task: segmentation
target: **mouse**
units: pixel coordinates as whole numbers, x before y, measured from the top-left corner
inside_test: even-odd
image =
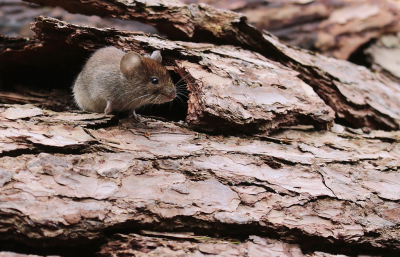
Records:
[[[73,93],[75,101],[81,110],[92,112],[103,112],[106,114],[123,111],[131,111],[131,115],[136,121],[140,121],[140,116],[136,114],[135,110],[139,107],[148,104],[159,104],[171,101],[176,97],[176,88],[172,81],[166,68],[161,64],[162,58],[160,51],[156,50],[148,57],[143,56],[133,51],[125,52],[113,46],[108,46],[95,51],[86,63],[74,82],[73,89]]]

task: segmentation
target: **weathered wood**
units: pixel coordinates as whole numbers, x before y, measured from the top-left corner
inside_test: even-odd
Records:
[[[182,0],[186,3],[206,3],[221,9],[226,9],[242,13],[248,17],[248,23],[252,24],[258,28],[267,30],[287,43],[291,45],[320,52],[326,55],[341,59],[347,59],[364,45],[372,39],[376,39],[386,33],[397,33],[400,29],[400,5],[398,1],[388,0],[299,0],[295,1],[291,0],[263,1],[264,0],[246,1]]]
[[[0,252],[0,257],[41,257],[38,255],[24,254],[14,253],[16,252],[3,251],[5,252]],[[55,255],[54,257],[56,257]]]
[[[201,44],[169,41],[155,36],[151,37],[142,33],[122,32],[111,29],[104,29],[86,28],[59,21],[55,19],[39,17],[34,25],[33,30],[37,33],[40,40],[60,45],[66,44],[72,46],[93,50],[106,45],[114,45],[126,51],[131,50],[143,53],[144,50],[159,49],[161,45],[165,57],[171,65],[187,83],[190,92],[187,122],[205,130],[219,132],[234,129],[248,133],[273,131],[284,125],[307,124],[313,124],[325,128],[334,118],[332,110],[315,94],[312,88],[296,77],[298,73],[287,68],[256,53],[229,46],[216,46],[209,44]]]
[[[376,129],[395,130],[400,129],[400,102],[397,100],[400,96],[400,89],[399,84],[382,74],[374,73],[362,66],[358,66],[349,62],[327,57],[317,54],[310,54],[305,51],[299,51],[275,41],[275,45],[279,47],[280,50],[293,59],[292,68],[299,72],[299,77],[304,81],[313,87],[317,94],[330,106],[334,109],[338,118],[343,119],[356,127],[368,127]]]
[[[117,235],[113,241],[103,246],[98,255],[107,257],[124,255],[133,256],[160,256],[164,255],[171,256],[208,256],[212,255],[221,256],[274,256],[289,257],[293,256],[304,257],[302,256],[326,257],[337,256],[321,252],[315,252],[308,254],[303,254],[300,247],[298,245],[283,243],[276,240],[263,238],[256,236],[252,236],[243,243],[233,240],[227,240],[215,239],[207,237],[197,237],[198,242],[185,241],[177,239],[173,240],[161,237],[149,237],[136,234],[131,234],[127,235]]]
[[[35,72],[50,73],[55,79],[54,87],[66,86],[72,81],[87,56],[100,47],[109,45],[146,54],[156,49],[162,50],[164,61],[176,81],[183,78],[189,90],[187,122],[167,122],[144,117],[142,123],[136,124],[131,121],[101,114],[77,112],[56,112],[31,105],[0,105],[0,237],[33,246],[64,245],[107,240],[99,254],[105,256],[191,252],[198,254],[249,254],[276,253],[288,256],[305,253],[311,256],[379,254],[400,254],[399,221],[400,180],[398,170],[400,166],[400,132],[349,128],[339,125],[328,126],[334,117],[330,105],[338,116],[358,127],[397,129],[399,125],[398,83],[353,64],[285,46],[271,35],[256,30],[242,21],[226,23],[220,33],[212,34],[204,24],[211,24],[213,15],[219,14],[218,21],[224,20],[224,13],[202,5],[186,6],[178,3],[175,10],[201,10],[190,39],[201,40],[197,35],[208,35],[209,41],[228,43],[233,45],[173,41],[142,33],[79,26],[40,16],[32,26],[37,34],[36,39],[24,40],[2,38],[5,47],[0,48],[0,70],[9,72],[8,78],[15,76],[17,67],[33,67]],[[108,1],[92,1],[86,7],[100,12],[107,2],[106,14],[135,16],[159,24],[173,8],[158,5],[151,2],[121,1],[115,6]],[[177,11],[166,27],[179,24]],[[306,124],[324,126],[329,131],[316,131]],[[30,101],[29,96],[13,95],[13,100]],[[50,79],[44,82],[35,82],[37,87],[51,85]],[[56,75],[63,71],[71,73],[64,80]],[[204,131],[223,132],[219,134],[194,131],[193,125]],[[80,1],[60,1],[77,4],[77,11],[81,6]],[[226,244],[220,240],[242,243],[238,245]],[[34,99],[40,106],[40,92]],[[110,235],[124,232],[119,238]],[[294,124],[303,124],[297,127],[286,127]],[[6,79],[6,88],[12,83]],[[94,3],[104,3],[94,8]],[[61,250],[51,250],[59,255]]]
[[[256,29],[245,22],[244,16],[231,12],[218,10],[206,5],[191,5],[175,4],[175,2],[162,2],[152,1],[143,3],[138,1],[118,1],[118,5],[112,5],[107,1],[98,0],[85,4],[78,0],[61,1],[39,0],[31,0],[37,3],[53,5],[59,5],[69,10],[77,12],[78,8],[83,8],[81,13],[124,18],[137,19],[156,26],[163,26],[162,32],[172,37],[181,39],[231,44],[253,50],[265,56],[299,72],[298,76],[308,84],[313,87],[315,92],[336,112],[337,117],[344,119],[354,127],[369,127],[374,129],[399,130],[400,105],[397,100],[400,96],[400,90],[397,84],[377,74],[346,62],[311,54],[307,52],[287,47],[271,36]],[[100,36],[95,42],[104,41]],[[74,38],[68,38],[69,42],[75,40]],[[100,8],[107,4],[108,8]],[[173,31],[179,29],[179,33]],[[183,22],[186,26],[182,27]]]
[[[388,34],[381,37],[375,43],[370,46],[364,51],[371,59],[372,67],[376,70],[382,72],[395,80],[400,81],[400,64],[398,61],[400,58],[400,36]]]
[[[327,245],[344,243],[380,248],[400,249],[400,242],[397,226],[400,193],[399,174],[396,170],[400,166],[398,145],[399,132],[373,131],[369,134],[346,132],[339,124],[334,127],[336,132],[317,132],[297,130],[286,130],[274,134],[272,138],[212,136],[195,132],[169,123],[146,119],[142,128],[134,127],[126,120],[117,126],[109,126],[104,129],[81,128],[80,115],[69,113],[51,113],[32,106],[1,106],[1,150],[3,156],[0,161],[1,180],[0,205],[2,235],[18,237],[22,234],[29,238],[69,240],[76,238],[102,238],[107,229],[119,227],[130,228],[150,228],[160,231],[175,230],[179,227],[205,235],[213,234],[216,225],[220,235],[262,235],[266,233],[279,234],[281,238],[302,244],[309,240]],[[87,114],[84,119],[94,122],[108,117],[98,114]],[[25,119],[14,122],[22,111]],[[75,155],[53,153],[73,151]],[[8,157],[22,152],[26,154],[15,157]],[[63,123],[68,119],[69,125]],[[28,154],[42,152],[38,155]]]
[[[207,5],[186,5],[177,0],[167,1],[158,0],[150,1],[137,1],[117,0],[113,1],[107,0],[93,0],[89,1],[75,0],[62,1],[46,0],[29,0],[29,2],[50,6],[60,6],[72,13],[79,13],[89,15],[97,15],[101,17],[115,17],[130,20],[138,20],[152,25],[156,27],[165,34],[172,38],[179,39],[192,39],[197,38],[198,41],[218,40],[223,41],[230,40],[226,37],[231,36],[231,41],[243,40],[247,42],[248,38],[236,38],[235,34],[239,32],[236,27],[242,25],[250,27],[244,22],[244,16],[237,13],[223,10],[219,10]],[[257,47],[257,43],[253,46]]]
[[[284,54],[291,57],[293,61],[290,65],[297,70],[292,77],[297,75],[313,87],[316,92],[335,110],[338,117],[345,119],[356,127],[362,127],[367,126],[372,128],[395,129],[399,128],[399,115],[400,109],[398,101],[399,91],[397,84],[377,74],[372,73],[366,69],[346,62],[328,58],[318,55],[314,55],[287,47],[272,38],[268,37]],[[47,18],[40,18],[34,28],[37,32],[40,39],[61,46],[65,45],[69,47],[79,45],[84,48],[94,50],[102,46],[112,44],[127,50],[143,51],[143,44],[153,48],[147,50],[158,48],[160,44],[165,44],[164,49],[175,51],[174,55],[184,55],[184,43],[179,43],[183,46],[172,47],[173,41],[165,41],[160,38],[154,37],[141,36],[139,41],[129,39],[130,35],[140,35],[139,34],[109,30],[88,28],[81,28],[76,32],[78,27]],[[203,52],[209,50],[211,45],[188,45],[188,49],[193,52],[186,55],[202,58],[208,57]],[[240,83],[240,77],[243,72],[236,69],[222,83],[234,85]],[[280,79],[274,75],[277,79],[273,82],[264,82],[258,77],[254,78],[264,85],[281,84]],[[210,66],[215,64],[197,61],[196,63]],[[196,106],[194,113],[200,116],[202,111],[198,112],[199,107]],[[265,130],[277,127],[274,123]],[[195,81],[185,78],[189,84]],[[124,42],[120,39],[121,35],[125,37]],[[156,40],[152,45],[150,39]],[[305,85],[301,81],[296,84]],[[200,120],[196,116],[193,121]],[[198,100],[189,102],[198,103]],[[52,58],[58,53],[54,52]],[[250,131],[255,129],[250,126]],[[87,38],[93,38],[88,42]],[[195,73],[191,76],[196,78]],[[362,91],[358,88],[362,86]]]

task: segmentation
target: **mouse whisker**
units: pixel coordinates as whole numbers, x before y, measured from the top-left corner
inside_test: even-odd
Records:
[[[194,83],[190,82],[191,83],[184,83],[176,86],[179,87],[183,87],[181,86],[186,87],[188,85],[196,85],[199,83],[192,82]]]
[[[170,101],[169,104],[169,112],[172,113],[173,101]]]
[[[187,104],[187,102],[182,99],[180,95],[177,95],[176,100],[177,98],[177,102],[181,104],[182,106],[186,106]]]
[[[188,99],[189,98],[188,95],[180,92],[177,92],[176,94],[178,97],[178,95]]]
[[[127,106],[133,102],[139,100],[139,104],[137,105],[135,109],[140,106],[142,105],[143,99],[145,97],[150,95],[152,94],[148,94],[138,97],[135,98],[131,100],[127,103],[121,108],[120,109],[118,113],[119,113]]]
[[[187,90],[187,88],[185,87],[180,87],[176,88],[177,90],[175,91],[182,92],[186,92],[187,93],[191,91]]]
[[[147,107],[151,108],[149,110],[150,112],[155,103],[159,102],[159,100],[158,99],[160,95],[159,94],[157,95],[152,95],[147,99],[146,103],[146,107]]]
[[[182,87],[186,87],[186,86],[188,83],[181,83],[183,84],[176,85],[177,88]],[[188,84],[196,84],[194,83],[190,83]]]
[[[149,101],[144,107],[148,109],[150,113],[154,105],[154,101],[152,100],[153,101]]]
[[[177,84],[176,82],[175,85],[179,84],[180,82],[184,80],[184,79],[190,75],[189,73],[187,74],[179,80],[178,80]]]
[[[182,99],[182,97],[178,96],[177,96],[176,100],[177,98],[176,102],[180,103],[178,104],[184,107],[188,105],[187,100],[185,101],[186,100]]]
[[[161,101],[163,97],[161,94],[158,94],[154,100],[155,103],[160,104],[163,102]]]

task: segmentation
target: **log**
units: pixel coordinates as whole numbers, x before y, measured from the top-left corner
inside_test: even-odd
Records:
[[[3,105],[0,113],[2,128],[0,169],[1,173],[0,216],[1,237],[35,239],[42,243],[50,240],[69,243],[96,238],[105,238],[107,231],[121,229],[167,231],[192,231],[196,237],[209,236],[213,237],[224,236],[245,238],[252,235],[263,237],[266,233],[285,241],[317,249],[320,244],[328,248],[343,245],[358,253],[375,249],[395,250],[400,248],[398,231],[400,186],[397,168],[400,164],[398,144],[400,132],[373,131],[368,134],[345,130],[339,125],[335,125],[336,132],[321,132],[287,129],[268,137],[239,137],[202,134],[168,122],[146,119],[143,128],[133,127],[130,119],[121,120],[118,125],[103,124],[103,128],[88,128],[84,122],[104,122],[110,117],[98,114],[53,113],[33,106]]]
[[[244,243],[239,244],[238,242],[226,240],[221,240],[212,242],[208,237],[196,238],[207,242],[189,242],[187,241],[181,242],[167,238],[161,238],[145,236],[136,234],[122,235],[116,235],[116,240],[105,245],[100,251],[99,256],[106,256],[129,255],[136,256],[142,254],[149,256],[158,256],[162,255],[175,256],[184,255],[189,252],[194,256],[207,256],[211,255],[224,256],[297,256],[301,257],[306,256],[326,256],[328,257],[337,255],[332,255],[321,252],[315,252],[311,255],[302,253],[299,246],[280,242],[276,240],[252,236]],[[179,234],[174,236],[178,239],[180,235],[185,238],[183,234]],[[161,233],[165,236],[168,233]],[[179,244],[179,248],[175,247]]]
[[[303,51],[284,46],[272,37],[267,37],[287,56],[291,56],[293,62],[286,64],[296,69],[289,77],[298,77],[304,80],[291,83],[291,92],[295,91],[302,92],[303,96],[298,97],[299,101],[292,104],[290,99],[288,106],[284,107],[295,113],[284,110],[287,120],[279,121],[280,113],[272,113],[279,118],[267,117],[271,114],[264,115],[273,102],[261,104],[249,108],[256,109],[261,105],[262,115],[251,117],[257,110],[249,112],[242,105],[234,114],[230,109],[231,98],[240,97],[234,95],[235,91],[248,84],[255,94],[260,90],[265,90],[280,95],[289,86],[285,81],[284,68],[275,72],[271,67],[281,65],[264,58],[264,66],[271,70],[270,79],[266,78],[255,69],[249,71],[254,74],[253,78],[242,77],[245,72],[232,68],[229,74],[216,71],[218,67],[210,67],[212,76],[205,75],[201,69],[197,69],[200,74],[193,73],[195,66],[191,67],[192,71],[191,77],[185,77],[185,82],[192,86],[196,79],[201,80],[205,77],[213,80],[208,83],[215,84],[219,82],[223,88],[226,84],[237,85],[227,92],[225,88],[223,94],[216,90],[219,95],[216,100],[206,97],[209,102],[200,107],[198,103],[204,101],[198,97],[208,93],[196,91],[207,90],[206,85],[199,85],[197,89],[192,88],[192,96],[195,100],[189,99],[189,113],[187,121],[207,129],[206,125],[221,121],[221,130],[228,128],[251,132],[267,132],[275,130],[281,125],[288,125],[299,124],[298,117],[313,116],[305,119],[304,124],[316,124],[322,127],[332,121],[332,112],[326,107],[319,108],[324,105],[316,96],[314,101],[310,96],[314,94],[304,81],[313,87],[317,94],[334,109],[338,118],[344,119],[355,127],[369,127],[375,129],[395,129],[399,128],[400,106],[396,100],[399,96],[399,90],[397,84],[384,77],[347,62],[329,58],[319,55],[313,56]],[[36,49],[36,53],[44,52],[50,58],[49,63],[56,63],[60,58],[65,59],[69,53],[70,66],[75,73],[80,71],[76,68],[82,66],[83,59],[78,60],[80,55],[88,56],[88,52],[82,54],[83,48],[92,51],[104,45],[115,45],[127,50],[143,51],[139,44],[149,45],[148,53],[163,41],[155,36],[153,45],[148,41],[149,37],[142,34],[136,42],[125,38],[134,35],[140,35],[124,32],[120,33],[114,30],[87,28],[81,28],[49,18],[39,18],[33,29],[38,33],[38,38],[44,42],[50,42],[51,47],[40,47]],[[169,47],[165,40],[165,50],[175,50],[175,59],[179,59],[181,54],[201,56],[207,62],[214,61],[217,57],[212,53],[202,53],[209,50],[211,45],[189,45],[185,48],[192,52],[184,54],[185,45],[181,42],[179,47]],[[297,112],[296,106],[302,106],[300,101],[306,101],[306,106],[314,106],[321,110],[321,114],[315,115],[315,110]],[[228,104],[221,103],[223,110],[218,113],[226,116],[215,118],[215,102],[221,98],[225,98]],[[188,72],[182,71],[182,65],[178,62],[175,67],[182,77],[187,76]],[[70,77],[62,80],[72,84],[74,76],[65,72],[61,74]],[[263,88],[269,85],[277,85],[276,89],[260,89],[257,84]],[[259,65],[258,59],[263,58],[260,54],[255,61],[253,58],[253,65]],[[246,97],[251,101],[259,101],[250,94]],[[227,51],[221,45],[218,55]],[[77,44],[81,44],[81,48],[76,51],[72,50]],[[124,37],[125,42],[116,38],[115,34]],[[203,61],[197,60],[197,65],[208,65]],[[226,68],[227,64],[221,62],[221,68]],[[58,48],[64,48],[63,52],[59,53]],[[59,70],[51,74],[60,74]],[[231,55],[237,57],[237,52]],[[211,124],[212,129],[218,129]],[[246,62],[252,61],[247,57]],[[351,70],[351,74],[344,72]],[[297,119],[290,116],[297,115]],[[87,38],[93,39],[88,42]],[[57,77],[50,81],[59,79]],[[310,100],[316,102],[314,105]],[[371,79],[366,81],[366,77]],[[171,41],[170,45],[175,44]]]
[[[186,83],[190,92],[188,103],[189,104],[186,120],[189,124],[208,131],[219,132],[230,130],[234,130],[247,133],[267,133],[275,130],[282,126],[302,124],[309,124],[324,128],[332,122],[334,115],[330,107],[325,104],[314,92],[312,88],[296,77],[298,73],[289,69],[277,62],[272,61],[259,54],[229,46],[216,46],[209,44],[200,44],[169,41],[158,37],[136,32],[121,32],[114,29],[102,29],[90,28],[74,25],[50,18],[39,17],[33,27],[38,39],[42,42],[51,46],[35,46],[35,51],[50,56],[53,62],[66,58],[68,49],[78,47],[91,51],[106,45],[114,45],[126,51],[131,50],[147,54],[162,44],[164,56],[170,65]],[[81,64],[74,62],[79,52],[69,55],[70,67],[81,67]],[[72,84],[73,76],[67,80]],[[63,66],[68,64],[63,61]],[[61,53],[58,49],[64,49]]]
[[[330,0],[302,0],[254,1],[246,1],[182,0],[186,3],[206,3],[221,9],[226,9],[243,13],[247,18],[249,23],[262,30],[267,30],[290,45],[316,51],[325,55],[341,59],[351,59],[356,61],[354,55],[373,39],[377,39],[384,34],[400,32],[399,20],[400,8],[398,1],[388,0],[365,0],[361,1],[347,0],[334,1]]]
[[[0,104],[0,227],[1,251],[67,256],[178,255],[185,253],[194,256],[211,255],[252,256],[269,255],[294,256],[379,255],[396,256],[400,253],[399,218],[400,180],[398,170],[400,163],[398,85],[395,81],[353,64],[284,45],[271,35],[247,25],[243,19],[224,23],[222,32],[213,34],[207,26],[215,14],[219,15],[215,22],[241,16],[230,12],[220,11],[204,5],[185,5],[178,3],[120,1],[116,4],[97,0],[82,6],[80,1],[64,1],[59,3],[109,15],[133,17],[158,25],[169,15],[174,18],[164,26],[180,30],[179,23],[188,13],[172,13],[175,3],[178,10],[201,10],[192,32],[178,35],[194,41],[208,34],[209,42],[176,41],[145,33],[93,28],[39,16],[32,27],[36,34],[34,39],[1,38],[0,70],[8,74],[2,78],[3,89],[24,88],[10,97],[9,92],[1,92],[9,101],[30,102],[34,100],[32,105]],[[163,59],[174,81],[185,80],[189,93],[183,122],[144,116],[140,124],[124,117],[77,111],[66,105],[63,111],[52,110],[52,101],[46,101],[47,91],[36,93],[27,86],[68,89],[86,58],[95,50],[106,45],[113,45],[121,49],[147,54],[156,49],[162,50]],[[23,74],[42,74],[43,80],[21,80]],[[258,41],[251,47],[250,40],[255,34]],[[352,128],[337,123],[352,124]]]
[[[394,35],[389,34],[381,36],[374,44],[372,44],[367,48],[363,51],[371,58],[372,68],[375,70],[383,73],[394,80],[400,81],[400,65],[397,61],[400,57],[400,37]]]
[[[397,100],[400,96],[398,85],[385,77],[344,61],[329,58],[319,55],[310,54],[305,51],[288,47],[269,34],[262,32],[247,24],[244,16],[232,12],[214,9],[210,6],[202,4],[198,5],[184,5],[180,3],[157,1],[146,2],[136,1],[120,1],[115,6],[106,1],[98,0],[84,4],[79,0],[58,1],[46,0],[30,0],[32,2],[54,6],[58,5],[72,12],[80,10],[84,14],[94,14],[104,17],[116,17],[128,19],[136,19],[158,27],[162,32],[174,39],[193,40],[200,42],[211,42],[219,44],[231,44],[255,51],[267,58],[280,63],[300,73],[298,77],[311,86],[314,90],[336,113],[336,117],[357,128],[368,127],[374,129],[399,130],[400,107]],[[100,39],[100,43],[104,44],[104,39]]]

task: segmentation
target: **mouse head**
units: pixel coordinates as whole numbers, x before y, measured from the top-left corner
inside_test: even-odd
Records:
[[[134,91],[133,94],[137,95],[139,91],[143,98],[143,103],[154,103],[158,104],[171,101],[176,97],[176,90],[166,68],[161,63],[162,59],[160,51],[154,51],[150,58],[142,56],[135,52],[127,52],[122,58],[120,62],[120,69],[122,74],[128,81]]]

